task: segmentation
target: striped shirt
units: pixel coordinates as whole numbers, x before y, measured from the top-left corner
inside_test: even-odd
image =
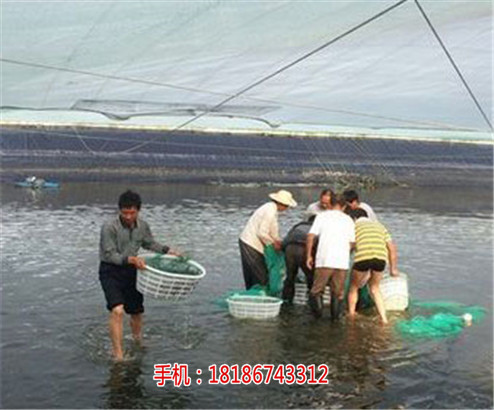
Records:
[[[368,218],[360,218],[355,222],[356,246],[356,250],[354,258],[354,263],[375,258],[385,261],[388,261],[388,252],[386,242],[393,240],[385,227],[380,222],[373,221]]]

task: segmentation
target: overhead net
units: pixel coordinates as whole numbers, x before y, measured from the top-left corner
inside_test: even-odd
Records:
[[[424,2],[405,0],[375,2],[151,2],[142,7],[135,2],[68,2],[62,13],[59,2],[5,2],[2,6],[2,95],[0,139],[3,175],[20,177],[33,168],[43,176],[69,179],[162,180],[166,178],[228,182],[262,182],[359,183],[371,187],[378,183],[418,183],[432,185],[471,183],[492,185],[492,127],[488,109],[492,104],[491,5],[487,2]],[[116,23],[130,36],[110,41]],[[70,26],[71,36],[55,36],[61,29]],[[166,16],[172,26],[163,23],[158,16]],[[27,25],[31,29],[20,33],[18,27]],[[58,37],[56,48],[50,39]]]

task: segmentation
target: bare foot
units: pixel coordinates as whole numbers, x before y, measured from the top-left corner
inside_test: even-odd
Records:
[[[112,357],[113,362],[117,363],[119,362],[123,362],[124,360],[123,354],[115,355],[114,353]]]
[[[135,337],[134,336],[133,341],[135,345],[135,346],[141,349],[145,349],[146,347],[145,342],[144,344],[143,340],[141,336],[137,337]]]
[[[134,355],[130,352],[127,353],[121,357],[119,357],[113,356],[113,363],[116,364],[123,364],[127,363],[132,362],[135,360],[135,355]]]

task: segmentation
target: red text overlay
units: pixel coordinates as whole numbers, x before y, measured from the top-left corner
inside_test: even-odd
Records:
[[[292,364],[282,364],[278,365],[270,364],[240,365],[236,364],[232,365],[223,364],[219,365],[214,364],[208,367],[208,371],[204,375],[202,369],[197,369],[194,374],[198,376],[195,381],[198,385],[202,384],[204,376],[206,382],[211,385],[247,385],[252,384],[257,385],[275,383],[291,385],[292,384],[328,384],[328,378],[329,369],[326,364],[317,365],[313,364],[308,365],[300,364],[296,365]],[[175,387],[188,386],[192,384],[189,374],[189,369],[187,364],[168,363],[166,364],[155,364],[153,381],[154,379],[159,387],[164,387],[167,381]]]

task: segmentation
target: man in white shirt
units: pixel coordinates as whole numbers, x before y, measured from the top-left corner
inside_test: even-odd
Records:
[[[358,193],[354,190],[346,190],[343,194],[346,200],[347,205],[350,209],[354,210],[360,208],[366,211],[369,219],[374,222],[378,222],[377,217],[371,206],[364,202],[360,202]]]
[[[324,189],[320,194],[319,200],[309,205],[306,210],[305,213],[306,218],[308,219],[312,216],[316,215],[329,209],[331,209],[331,198],[334,197],[334,192],[330,189]]]
[[[310,292],[309,303],[315,316],[319,318],[322,314],[322,298],[326,284],[330,281],[331,293],[331,317],[333,321],[338,320],[343,306],[345,277],[350,264],[350,253],[355,241],[355,228],[353,220],[342,211],[346,203],[345,198],[341,195],[335,195],[332,201],[332,209],[322,213],[317,216],[308,235],[307,240],[306,263],[310,270],[314,265],[312,250],[315,236],[318,236],[318,245],[315,260],[315,273],[314,282]]]
[[[291,207],[295,207],[297,204],[291,193],[285,190],[281,190],[269,195],[271,201],[261,206],[252,214],[239,239],[239,245],[240,249],[243,273],[246,289],[248,289],[257,284],[265,286],[268,282],[268,275],[267,268],[264,258],[264,250],[265,246],[272,244],[276,251],[280,251],[282,247],[278,225],[278,212],[282,212]]]

